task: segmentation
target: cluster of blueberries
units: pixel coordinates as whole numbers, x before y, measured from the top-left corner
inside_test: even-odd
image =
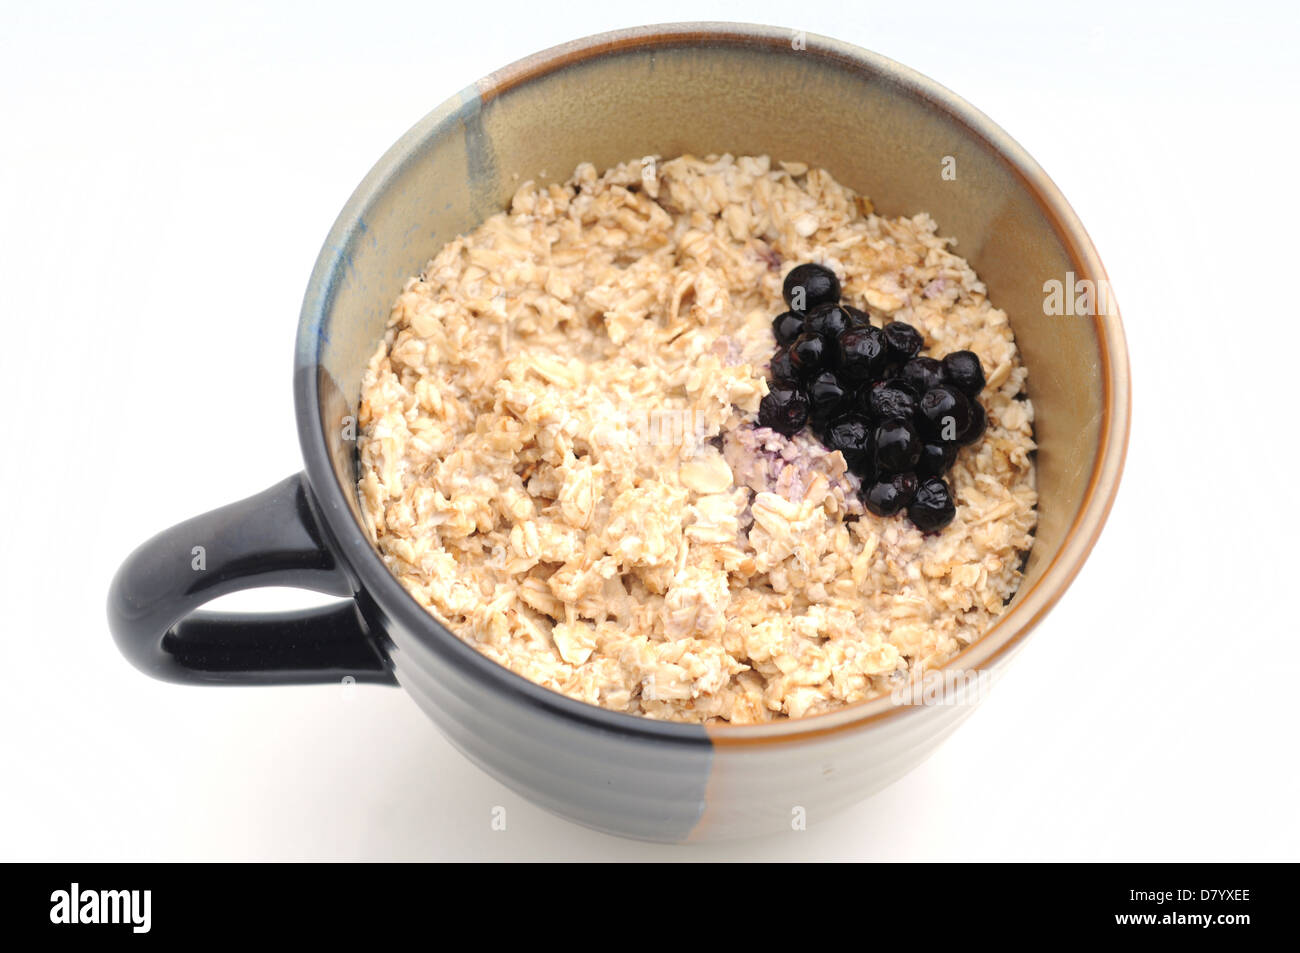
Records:
[[[952,494],[944,478],[961,447],[978,441],[986,429],[986,416],[978,397],[986,382],[978,355],[966,350],[949,353],[941,360],[919,354],[925,341],[917,328],[897,320],[875,328],[864,311],[840,303],[841,285],[833,272],[817,264],[801,264],[788,272],[782,293],[789,309],[772,321],[778,348],[771,361],[769,392],[761,402],[758,423],[790,437],[806,425],[825,446],[842,453],[851,471],[861,477],[863,505],[878,516],[891,516],[905,509],[912,522],[925,533],[945,527],[956,516]]]

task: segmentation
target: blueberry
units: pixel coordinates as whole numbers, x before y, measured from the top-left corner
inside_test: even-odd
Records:
[[[910,472],[903,472],[878,481],[867,489],[863,496],[863,500],[868,510],[879,516],[890,516],[895,514],[911,502],[918,487],[918,481],[916,475]]]
[[[969,400],[961,391],[951,385],[940,385],[925,392],[917,406],[916,421],[921,431],[928,440],[956,443],[962,434],[966,433],[972,422],[972,414]]]
[[[808,384],[807,389],[810,405],[810,416],[815,420],[825,421],[837,413],[842,407],[848,395],[847,391],[834,373],[828,370],[817,373]]]
[[[920,459],[916,465],[916,473],[920,476],[941,476],[949,470],[956,458],[958,446],[952,443],[925,443],[922,448]]]
[[[949,353],[943,358],[942,363],[946,380],[969,397],[976,397],[985,386],[986,378],[979,357],[968,349]]]
[[[911,325],[901,321],[892,321],[884,325],[883,332],[888,343],[893,359],[901,363],[908,361],[919,353],[924,343],[921,333]]]
[[[851,327],[851,321],[849,315],[837,304],[829,303],[815,306],[807,313],[806,330],[820,335],[832,344],[845,332]]]
[[[865,489],[862,495],[863,502],[868,510],[877,516],[886,517],[895,515],[904,505],[891,479],[887,478],[876,482]]]
[[[849,464],[849,470],[858,476],[862,487],[868,487],[877,480],[878,474],[874,453],[874,444],[872,444],[870,451],[859,460]]]
[[[806,331],[790,344],[791,361],[797,373],[803,377],[811,377],[828,365],[831,354],[831,349],[820,335]]]
[[[760,403],[758,418],[759,424],[788,436],[797,432],[807,420],[809,412],[809,401],[807,395],[795,385],[784,383],[776,383],[770,386],[769,392]]]
[[[805,316],[799,312],[791,311],[786,311],[774,318],[772,324],[773,333],[778,344],[783,346],[789,344],[803,332],[805,324]]]
[[[807,423],[807,428],[812,435],[819,442],[825,446],[827,442],[827,429],[829,425],[829,418],[823,417],[815,417],[810,413]]]
[[[978,400],[972,399],[970,403],[971,418],[968,427],[958,435],[956,442],[962,446],[970,445],[978,441],[983,435],[987,427],[987,419],[985,411]]]
[[[901,367],[900,375],[918,394],[923,395],[928,391],[944,383],[942,364],[937,360],[929,357],[922,356],[913,358]]]
[[[798,375],[792,360],[789,347],[780,347],[770,361],[770,369],[772,378],[777,381],[793,381],[797,379]]]
[[[908,515],[915,526],[924,532],[932,532],[945,526],[953,520],[956,510],[948,485],[939,477],[929,477],[920,482],[913,500],[908,508]]]
[[[874,440],[876,451],[876,463],[881,470],[893,473],[905,472],[913,469],[920,457],[922,443],[911,423],[904,418],[894,417],[885,420],[877,426],[874,435]]]
[[[811,263],[805,263],[795,267],[786,275],[783,286],[783,297],[787,305],[793,309],[806,311],[819,304],[837,302],[841,292],[840,284],[833,271],[823,266]]]
[[[883,420],[891,417],[912,418],[916,409],[917,397],[911,386],[900,380],[878,382],[864,391],[864,408],[870,417],[877,420]]]
[[[914,472],[903,472],[894,475],[892,481],[905,505],[911,503],[919,486],[919,478]]]
[[[887,356],[887,348],[882,332],[874,327],[867,326],[850,329],[841,335],[838,342],[838,361],[841,372],[847,379],[864,384],[874,381],[884,369]]]
[[[826,430],[826,443],[829,448],[840,451],[850,468],[857,472],[867,463],[872,451],[873,428],[866,418],[857,414],[845,414],[835,419]]]
[[[902,379],[902,369],[903,365],[897,362],[892,359],[892,352],[886,351],[889,356],[884,367],[879,376],[882,381],[894,384],[905,384],[910,392],[913,388]],[[915,395],[919,398],[919,394]]]
[[[872,327],[869,315],[860,309],[849,305],[841,305],[842,308],[849,317],[852,327]]]

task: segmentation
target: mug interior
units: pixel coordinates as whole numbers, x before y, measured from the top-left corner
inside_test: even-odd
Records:
[[[359,530],[356,454],[339,421],[356,415],[362,374],[385,330],[391,304],[408,276],[416,274],[444,243],[502,209],[523,180],[562,181],[584,160],[600,168],[647,155],[765,154],[825,168],[840,182],[871,198],[880,215],[930,213],[985,282],[993,303],[1007,313],[1028,372],[1028,392],[1035,406],[1040,520],[1019,591],[993,631],[949,663],[976,666],[991,660],[1031,627],[1067,585],[1100,529],[1118,477],[1128,417],[1122,330],[1109,297],[1097,316],[1046,315],[1044,283],[1106,279],[1088,237],[1048,178],[1011,139],[958,97],[891,61],[831,40],[775,28],[720,24],[686,24],[643,28],[582,40],[530,58],[483,79],[425,118],[388,153],[354,195],[322,252],[304,306],[298,341],[298,369],[315,375],[317,407],[299,409],[304,441],[324,440],[338,499],[342,499]],[[955,160],[956,179],[942,176],[948,156]]]

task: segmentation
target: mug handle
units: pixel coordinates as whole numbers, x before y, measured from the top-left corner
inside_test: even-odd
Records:
[[[199,606],[222,595],[255,587],[288,586],[353,598],[352,582],[323,540],[304,475],[299,473],[259,494],[180,523],[147,541],[129,556],[112,581],[108,603],[109,625],[120,651],[139,669],[157,679],[190,684],[298,684],[339,682],[349,677],[358,682],[396,684],[389,663],[371,636],[354,600],[314,609],[258,614],[198,611]]]

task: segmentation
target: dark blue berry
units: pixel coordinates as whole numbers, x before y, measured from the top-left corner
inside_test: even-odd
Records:
[[[943,476],[952,465],[956,458],[958,447],[955,443],[925,443],[922,448],[921,455],[916,466],[916,473],[920,476]]]
[[[786,347],[780,347],[770,361],[770,368],[772,379],[779,381],[795,381],[798,376],[796,369],[791,358],[790,349]]]
[[[858,384],[866,384],[875,380],[884,369],[887,356],[887,347],[882,332],[870,326],[849,329],[838,338],[838,364],[842,375]]]
[[[919,478],[914,472],[902,472],[894,475],[892,481],[906,505],[912,501],[919,486]]]
[[[832,449],[840,451],[849,467],[856,472],[867,463],[872,451],[873,428],[865,417],[855,414],[845,414],[832,421],[826,432],[826,445]]]
[[[919,353],[924,343],[921,333],[911,325],[901,321],[893,321],[884,325],[882,329],[891,352],[892,359],[900,363],[907,362]]]
[[[811,377],[829,364],[831,349],[820,335],[806,331],[790,344],[790,353],[792,364],[799,375],[806,378]]]
[[[774,318],[772,324],[773,333],[779,346],[788,345],[803,332],[805,324],[805,316],[799,312],[791,311],[786,311]]]
[[[851,327],[851,320],[847,312],[837,304],[821,304],[808,311],[806,325],[807,330],[820,335],[832,344]]]
[[[924,356],[911,358],[901,369],[900,375],[919,395],[923,395],[928,391],[944,383],[942,364],[937,360]]]
[[[918,488],[918,479],[914,473],[904,472],[879,480],[867,489],[863,496],[863,500],[868,510],[879,516],[891,516],[897,513],[911,502]]]
[[[957,443],[962,446],[973,444],[981,438],[987,429],[987,418],[984,409],[978,400],[972,399],[970,403],[971,418],[968,427],[957,435]]]
[[[760,403],[758,418],[759,424],[788,436],[794,435],[808,420],[809,402],[807,395],[796,386],[786,383],[775,383],[770,386],[769,392]]]
[[[909,518],[922,532],[933,532],[949,524],[955,516],[956,510],[948,485],[939,477],[929,477],[920,482],[915,495],[908,509]]]
[[[833,271],[823,266],[811,263],[806,263],[797,266],[788,273],[783,284],[783,297],[787,305],[793,309],[807,311],[819,304],[837,302],[841,294],[840,284]]]
[[[886,419],[877,426],[874,435],[877,465],[883,472],[898,473],[913,470],[920,456],[922,443],[912,424],[904,418],[896,417]]]
[[[887,478],[876,482],[865,489],[862,495],[863,503],[871,513],[881,517],[887,517],[895,515],[904,506],[891,479]]]
[[[985,386],[986,378],[979,357],[970,350],[961,350],[946,355],[942,360],[945,378],[948,382],[970,397],[976,397]]]
[[[951,385],[940,385],[923,394],[918,404],[915,419],[923,435],[929,440],[956,443],[971,425],[972,414],[969,400],[961,391]]]
[[[864,391],[864,407],[869,416],[876,420],[883,420],[891,417],[912,418],[916,410],[917,396],[910,386],[901,380],[879,381]]]
[[[839,412],[847,399],[848,393],[834,372],[827,370],[816,374],[807,385],[807,391],[810,403],[810,415],[815,420],[826,420]]]
[[[871,327],[870,316],[865,312],[855,307],[848,305],[840,305],[849,317],[852,327]]]

